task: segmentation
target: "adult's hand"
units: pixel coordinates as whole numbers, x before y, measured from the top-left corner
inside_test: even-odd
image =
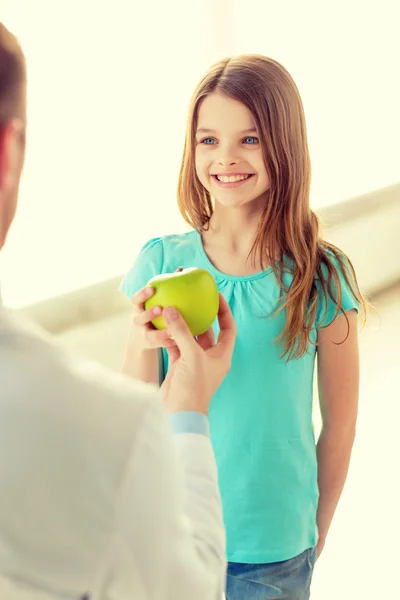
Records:
[[[186,411],[195,411],[207,415],[210,402],[216,391],[229,371],[236,337],[236,326],[229,305],[220,293],[218,317],[220,332],[216,343],[213,332],[211,328],[196,339],[194,339],[184,320],[177,310],[171,307],[164,309],[163,315],[168,327],[168,331],[177,346],[167,348],[170,366],[165,380],[161,388],[164,397],[167,410],[171,413]]]

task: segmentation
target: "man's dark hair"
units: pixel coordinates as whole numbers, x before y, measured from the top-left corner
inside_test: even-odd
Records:
[[[7,28],[0,22],[0,127],[14,118],[25,120],[26,71],[25,59],[21,48],[15,36],[9,32]]]

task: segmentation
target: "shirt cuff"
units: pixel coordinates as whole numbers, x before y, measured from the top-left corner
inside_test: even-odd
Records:
[[[209,437],[210,434],[209,429],[209,423],[208,418],[204,414],[193,411],[181,411],[170,416],[170,422],[173,434],[193,433],[203,435]]]

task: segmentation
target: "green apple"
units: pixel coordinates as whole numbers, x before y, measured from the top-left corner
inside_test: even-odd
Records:
[[[186,322],[193,336],[199,336],[210,328],[218,313],[219,307],[219,296],[217,286],[213,277],[208,271],[198,268],[189,268],[178,272],[162,274],[151,279],[147,285],[155,289],[153,296],[145,302],[146,310],[158,305],[162,308],[169,306],[175,307],[179,311]],[[162,316],[153,319],[152,323],[156,329],[166,329],[166,324]]]

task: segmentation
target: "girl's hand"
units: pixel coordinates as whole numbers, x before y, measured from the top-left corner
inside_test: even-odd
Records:
[[[170,348],[176,345],[167,329],[163,330],[159,330],[155,329],[151,322],[155,318],[162,314],[162,308],[158,306],[153,307],[149,310],[146,310],[144,304],[155,292],[154,288],[150,287],[146,287],[137,292],[132,298],[133,312],[131,335],[135,342],[141,342],[142,348],[148,350],[162,348]]]

